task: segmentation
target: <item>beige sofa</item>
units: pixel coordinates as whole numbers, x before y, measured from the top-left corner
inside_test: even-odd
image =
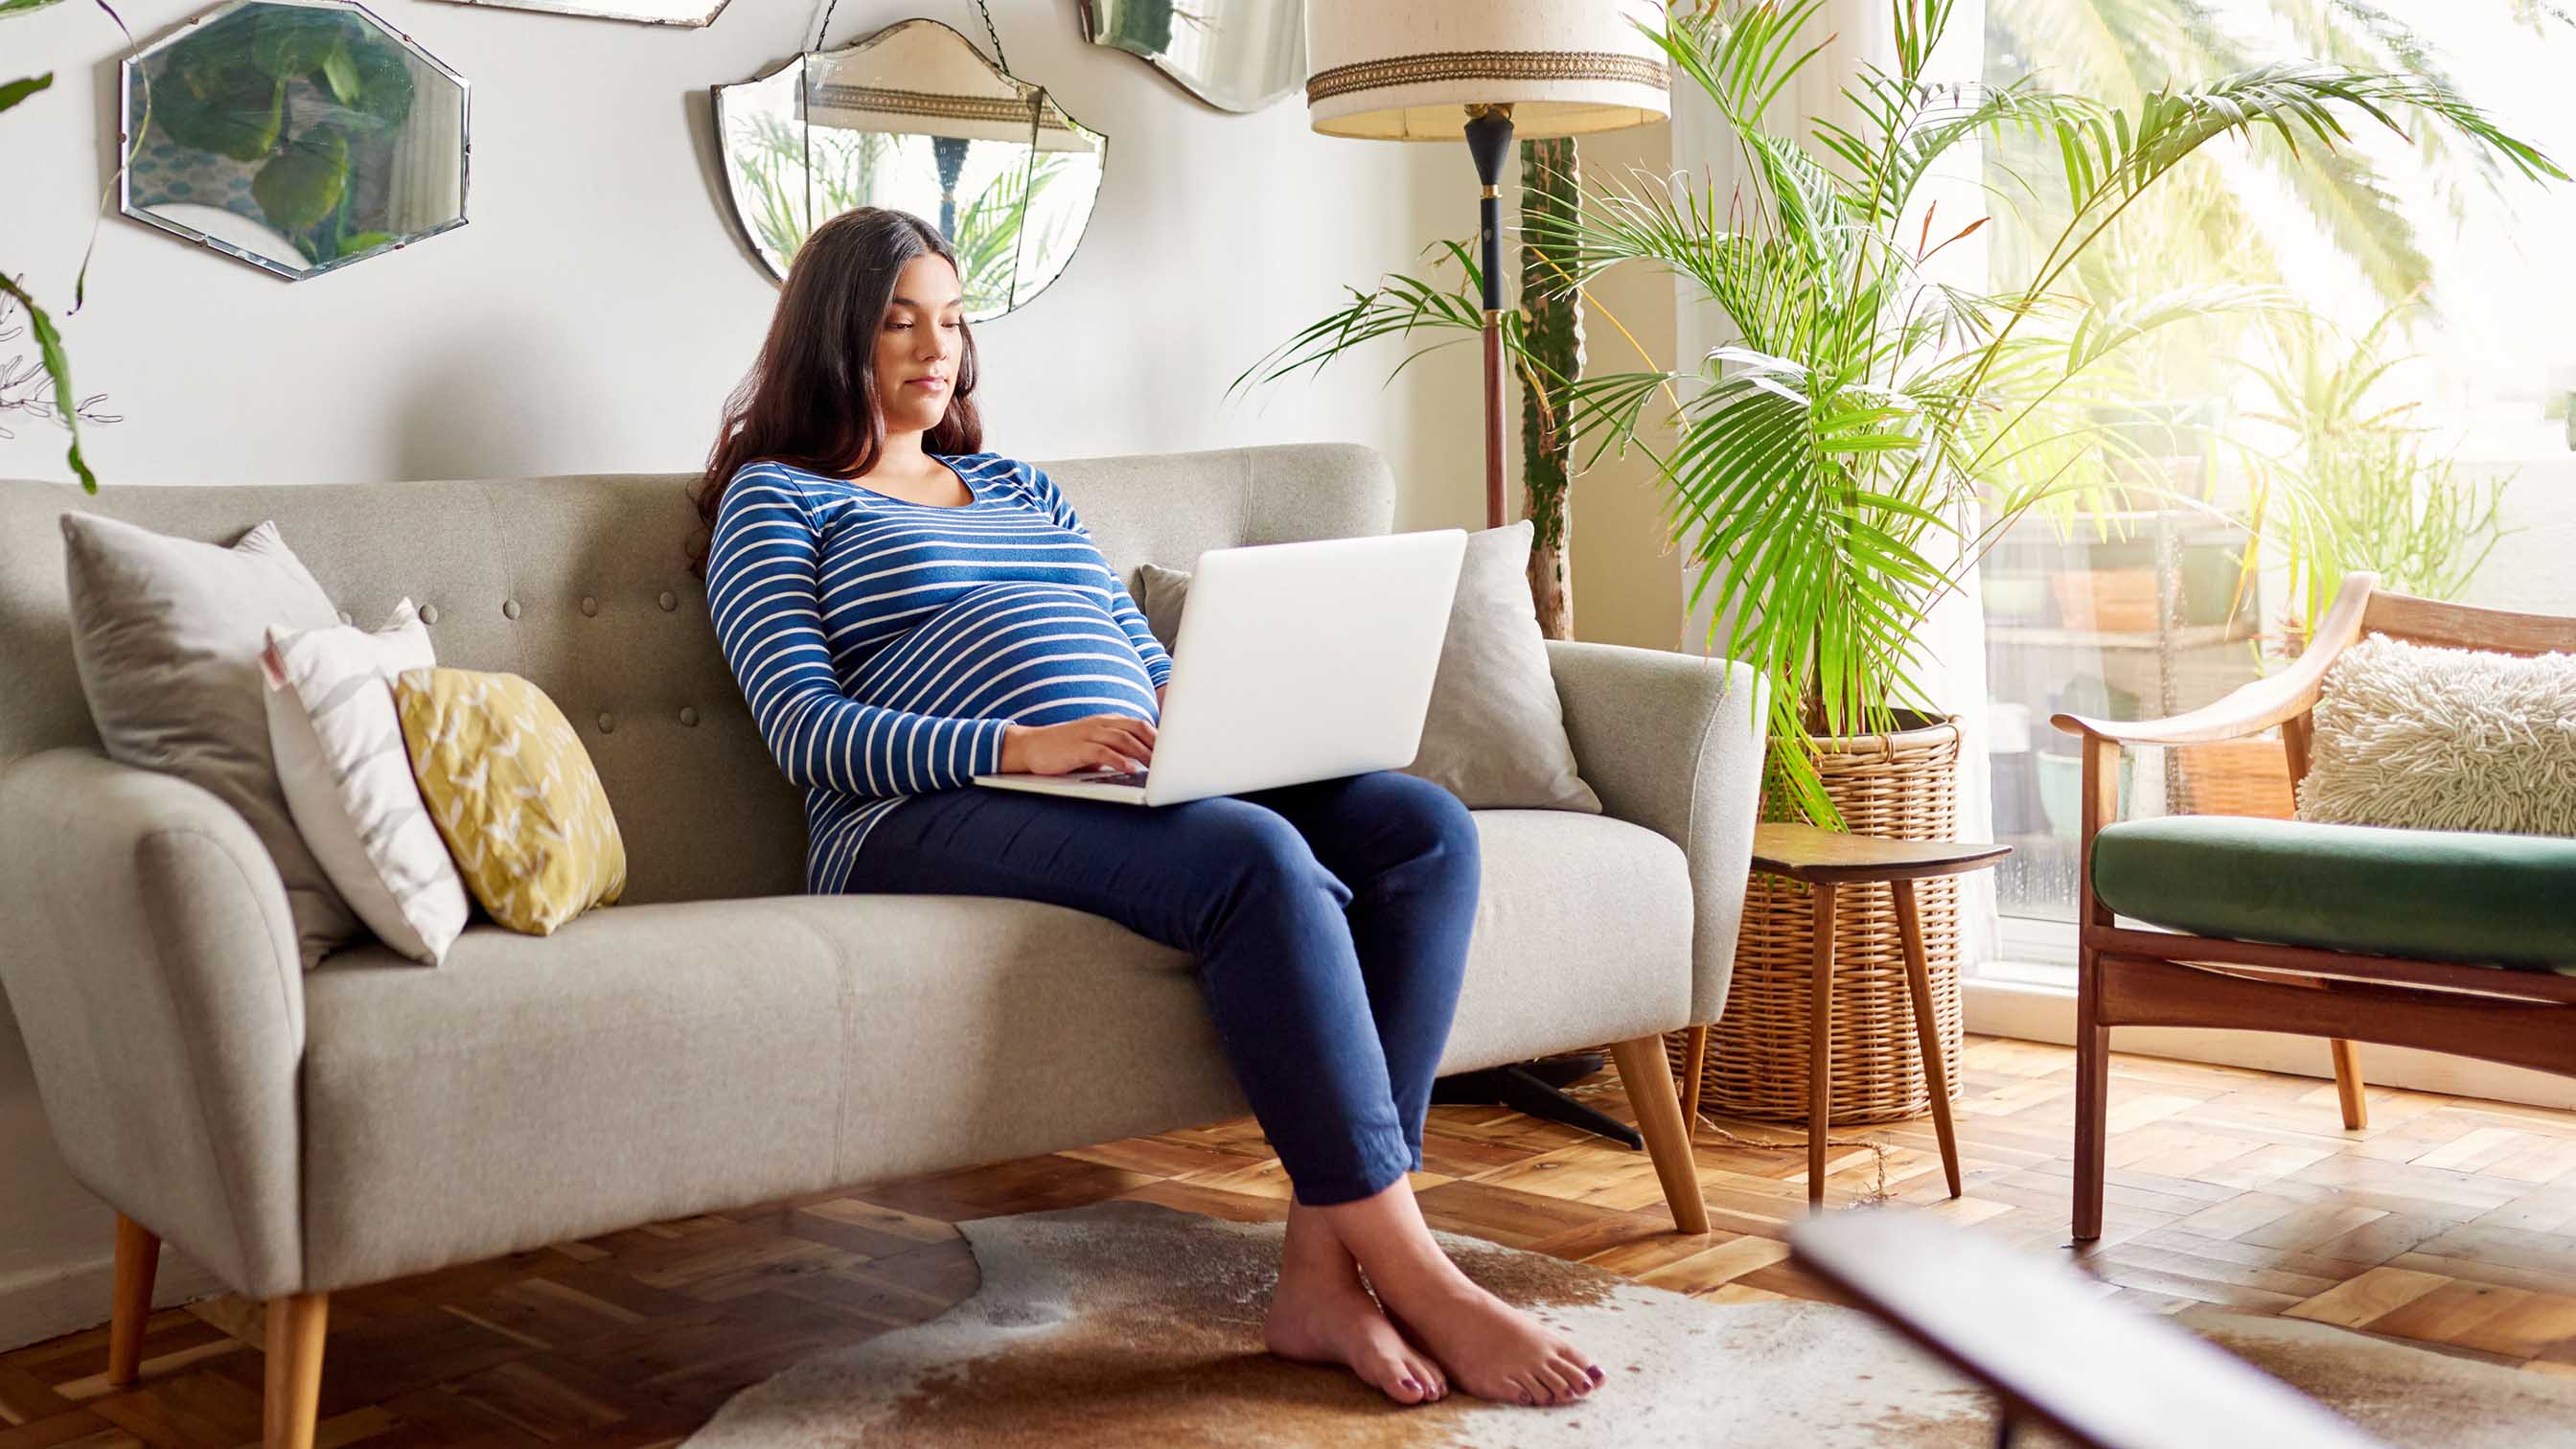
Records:
[[[0,971],[64,1161],[121,1215],[114,1376],[130,1378],[159,1242],[166,1238],[242,1294],[270,1300],[270,1432],[278,1443],[308,1436],[330,1291],[681,1215],[1206,1122],[1243,1112],[1184,954],[1060,906],[975,897],[803,897],[801,800],[768,758],[718,650],[684,549],[695,523],[677,475],[635,475],[305,487],[112,487],[92,500],[61,484],[0,482]],[[436,970],[365,945],[300,972],[278,874],[244,822],[202,789],[98,754],[69,648],[58,513],[87,508],[188,537],[224,542],[269,517],[347,612],[371,626],[403,595],[419,601],[443,662],[529,676],[575,721],[616,809],[632,863],[625,901],[541,940],[476,925]],[[1613,1040],[1678,1220],[1706,1226],[1656,1033],[1717,1017],[1725,996],[1748,862],[1761,748],[1751,671],[1689,654],[1557,641],[1548,647],[1574,750],[1607,812],[1478,811],[1487,874],[1448,1072]],[[1384,461],[1360,446],[1302,445],[1047,464],[1121,572],[1146,559],[1186,567],[1208,547],[1386,532],[1395,492]]]

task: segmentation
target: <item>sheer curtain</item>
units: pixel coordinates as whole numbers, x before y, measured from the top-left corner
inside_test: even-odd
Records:
[[[1937,604],[1917,645],[1918,675],[1938,709],[1958,716],[1963,736],[1957,779],[1958,831],[1962,839],[1992,839],[1985,637],[1978,579],[1972,569],[1959,588]],[[1826,117],[1857,128],[1860,121],[1841,91],[1864,63],[1895,67],[1893,6],[1904,0],[1832,0],[1809,26],[1812,37],[1833,37],[1771,106],[1771,123],[1786,130]],[[1710,187],[1720,206],[1749,180],[1736,139],[1695,84],[1678,76],[1673,95],[1672,164],[1696,184]],[[1922,188],[1903,234],[1914,235],[1925,207],[1934,209],[1937,234],[1946,236],[1986,212],[1976,150],[1962,145]],[[1976,83],[1983,69],[1984,0],[1958,0],[1928,77],[1939,83]],[[1727,317],[1686,279],[1677,283],[1676,354],[1687,364],[1738,338]],[[1961,898],[1962,961],[1972,970],[1996,955],[1997,923],[1992,872],[1975,872],[1963,878]],[[1948,248],[1932,265],[1934,278],[1962,286],[1983,288],[1988,256],[1979,235]],[[1685,646],[1705,650],[1716,619],[1723,648],[1724,604],[1713,581],[1684,621]],[[1697,569],[1685,563],[1684,598],[1699,584]],[[1971,535],[1978,521],[1971,505],[1956,520]]]

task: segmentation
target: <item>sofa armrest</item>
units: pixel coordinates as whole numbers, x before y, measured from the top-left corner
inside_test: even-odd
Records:
[[[1724,1011],[1747,885],[1764,758],[1767,684],[1749,665],[1685,652],[1550,639],[1547,650],[1580,776],[1597,792],[1608,814],[1663,834],[1685,853],[1694,894],[1692,1023],[1714,1023]]]
[[[298,1071],[304,1036],[303,979],[281,878],[248,824],[208,791],[176,777],[111,761],[89,748],[35,753],[0,770],[0,979],[24,1036],[52,1132],[65,1161],[82,1184],[247,1295],[269,1296],[301,1287]]]

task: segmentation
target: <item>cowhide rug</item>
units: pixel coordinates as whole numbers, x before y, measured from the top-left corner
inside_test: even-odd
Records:
[[[1713,1445],[1807,1449],[1983,1449],[1994,1441],[1992,1399],[1855,1310],[1808,1302],[1713,1304],[1637,1284],[1599,1269],[1445,1233],[1440,1238],[1470,1277],[1570,1334],[1610,1375],[1586,1401],[1552,1410],[1493,1405],[1459,1393],[1432,1405],[1397,1406],[1340,1369],[1283,1362],[1262,1351],[1259,1330],[1278,1256],[1280,1225],[1230,1223],[1134,1201],[960,1223],[982,1271],[981,1289],[939,1318],[806,1361],[738,1394],[683,1449],[823,1449],[827,1446],[967,1445],[1035,1449],[1326,1444],[1398,1449],[1438,1446]],[[2429,1352],[2314,1323],[2194,1310],[2179,1321],[2325,1401],[2392,1445],[2520,1449],[2576,1438],[2576,1383]]]

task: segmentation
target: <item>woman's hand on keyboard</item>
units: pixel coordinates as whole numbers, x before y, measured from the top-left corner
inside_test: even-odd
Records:
[[[1101,714],[1041,728],[1013,724],[1006,733],[1000,765],[1001,772],[1059,775],[1094,769],[1121,771],[1144,769],[1149,764],[1157,728],[1152,723],[1124,714]]]

